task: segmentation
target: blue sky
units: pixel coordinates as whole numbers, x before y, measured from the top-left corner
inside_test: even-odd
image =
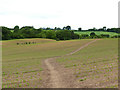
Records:
[[[120,0],[0,0],[0,22],[1,20],[0,26],[5,26],[13,28],[15,25],[19,25],[20,27],[25,26],[33,26],[36,28],[45,27],[49,27],[54,28],[55,26],[58,27],[63,27],[69,25],[73,28],[71,29],[76,29],[80,27],[84,28],[82,29],[94,28],[92,27],[100,28],[104,26],[106,26],[110,28],[113,27],[118,27],[118,1]]]

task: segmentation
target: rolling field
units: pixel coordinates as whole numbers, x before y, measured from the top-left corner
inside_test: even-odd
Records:
[[[83,45],[87,42],[92,41],[90,40],[78,40],[72,41],[74,40],[66,41],[60,41],[58,42],[54,40],[46,39],[21,39],[19,40],[15,40],[3,41],[2,43],[2,47],[3,53],[2,51],[3,57],[2,56],[3,62],[2,60],[3,68],[3,86],[4,88],[11,87],[41,87],[41,83],[40,85],[42,79],[41,72],[44,71],[44,68],[42,68],[42,64],[41,63],[44,59],[52,57],[66,54],[78,48]],[[15,43],[33,42],[33,41],[37,43],[36,44],[20,45],[22,44],[18,45]]]
[[[73,75],[76,79],[75,83],[76,82],[81,85],[83,85],[80,87],[117,87],[118,65],[117,67],[118,55],[118,48],[117,39],[102,39],[95,42],[82,49],[71,55],[65,56],[63,55],[65,55],[74,51],[81,47],[87,43],[93,41],[93,39],[78,40],[58,41],[47,39],[20,39],[18,40],[14,40],[2,41],[2,51],[3,56],[2,57],[2,63],[3,87],[6,88],[14,88],[12,87],[19,88],[24,87],[35,88],[39,88],[43,87],[44,78],[46,78],[50,76],[49,71],[45,65],[44,66],[44,62],[47,58],[51,58],[50,60],[52,61],[52,58],[57,56],[63,56],[65,57],[60,57],[55,59],[56,64],[53,63],[50,65],[55,64],[52,67],[54,66],[54,70],[62,68],[64,72],[64,70],[68,69],[70,71],[68,72],[73,72]],[[32,42],[36,42],[36,44],[23,44],[17,45],[18,41],[19,43]],[[44,74],[45,72],[49,73],[45,75]],[[65,75],[69,76],[69,73]],[[46,63],[49,65],[48,61]],[[62,75],[58,72],[59,74],[57,75]]]
[[[101,88],[99,87],[106,88],[112,88],[118,87],[118,44],[117,39],[104,39],[95,42],[89,45],[88,47],[84,48],[81,50],[70,56],[67,56],[62,58],[58,58],[57,61],[63,65],[64,65],[65,68],[72,68],[74,71],[74,75],[76,76],[77,80],[81,86],[81,83],[83,88],[88,87],[94,87]]]
[[[112,32],[110,32],[98,31],[83,31],[79,32],[74,32],[80,35],[82,34],[86,34],[90,35],[91,32],[93,32],[97,35],[106,34],[110,35],[110,37],[117,35],[119,34]]]

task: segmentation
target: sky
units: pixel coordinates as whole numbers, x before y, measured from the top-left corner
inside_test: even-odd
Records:
[[[36,28],[45,27],[49,27],[53,28],[55,27],[59,27],[63,28],[65,26],[70,25],[72,29],[77,29],[80,27],[84,30],[95,27],[96,28],[101,28],[104,26],[106,26],[108,28],[118,27],[118,4],[119,0],[0,0],[0,26],[6,26],[10,28],[12,28],[16,25],[19,25],[20,27],[25,26],[33,26]]]

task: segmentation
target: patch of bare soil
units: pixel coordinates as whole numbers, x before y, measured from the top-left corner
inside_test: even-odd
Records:
[[[81,85],[80,87],[80,84],[76,82],[78,81],[77,80],[74,74],[74,70],[73,72],[74,69],[70,69],[69,67],[69,69],[64,67],[55,61],[56,58],[63,57],[74,54],[75,53],[79,51],[83,48],[87,47],[89,44],[93,43],[98,40],[100,39],[96,39],[86,44],[74,51],[70,53],[63,56],[56,56],[58,57],[49,58],[45,60],[44,59],[43,65],[44,71],[42,71],[42,77],[43,81],[42,79],[42,84],[41,88],[78,88],[83,86]]]

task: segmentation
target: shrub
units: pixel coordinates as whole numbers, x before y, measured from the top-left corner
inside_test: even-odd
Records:
[[[80,34],[80,39],[89,38],[89,35],[87,34],[82,34],[81,36]]]
[[[104,38],[109,38],[109,34],[101,34],[101,37]]]
[[[112,38],[118,38],[118,36],[116,35],[114,36],[110,37]]]

